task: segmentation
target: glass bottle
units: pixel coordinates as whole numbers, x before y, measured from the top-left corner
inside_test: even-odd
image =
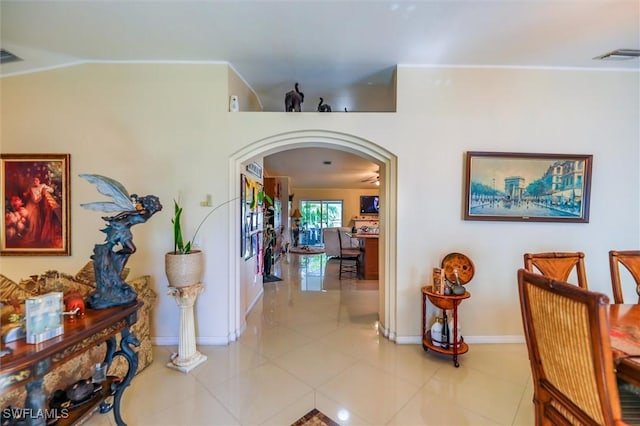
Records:
[[[449,322],[448,323],[447,313],[446,309],[443,309],[443,321],[441,345],[444,349],[448,349],[449,347],[449,343],[450,339],[449,334],[449,328],[450,327],[446,326]]]
[[[440,318],[436,317],[434,322],[431,327],[431,337],[432,343],[434,346],[441,347],[443,325]]]

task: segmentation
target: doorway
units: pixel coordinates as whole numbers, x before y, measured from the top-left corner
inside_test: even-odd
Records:
[[[380,333],[391,340],[395,340],[397,331],[396,316],[396,242],[397,217],[396,212],[397,176],[397,157],[391,152],[371,141],[355,136],[337,132],[317,130],[307,130],[282,133],[259,140],[242,148],[230,157],[229,193],[230,197],[237,197],[239,190],[236,184],[238,176],[244,172],[242,165],[253,161],[261,162],[263,157],[283,151],[306,147],[318,147],[346,151],[369,159],[380,164],[380,198],[381,208],[380,212],[379,273],[379,320]],[[245,312],[241,309],[240,258],[233,255],[230,259],[229,300],[229,341],[237,340],[246,327]],[[235,230],[239,228],[239,214],[232,214],[230,218],[229,231],[230,253],[238,253],[239,243]]]

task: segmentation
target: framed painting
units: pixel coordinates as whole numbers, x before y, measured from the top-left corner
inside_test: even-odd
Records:
[[[592,155],[516,153],[492,152],[467,152],[464,203],[464,220],[497,221],[555,222],[577,222],[588,223],[592,164]]]
[[[0,254],[5,255],[70,256],[70,154],[0,154],[1,165],[0,170],[2,198],[5,216],[0,233],[2,237],[0,245]]]
[[[251,215],[251,231],[255,231],[258,230],[258,213],[256,212],[252,212]]]
[[[254,213],[252,211],[251,205],[253,197],[253,192],[251,184],[252,180],[244,174],[241,174],[240,201],[240,225],[241,229],[240,236],[240,256],[246,260],[248,260],[251,256],[252,248],[251,244],[252,224],[252,217]]]
[[[251,257],[257,256],[260,250],[260,245],[261,233],[259,230],[258,232],[254,232],[252,235],[251,250]]]

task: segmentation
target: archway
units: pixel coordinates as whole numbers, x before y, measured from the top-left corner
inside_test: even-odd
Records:
[[[238,181],[240,174],[245,172],[241,164],[253,161],[262,161],[263,157],[282,151],[306,147],[317,147],[347,151],[370,159],[380,164],[380,194],[381,200],[380,223],[381,230],[380,239],[380,299],[379,304],[380,332],[391,340],[395,340],[397,331],[396,316],[396,301],[397,275],[396,271],[397,187],[397,157],[391,152],[368,140],[356,136],[343,133],[323,130],[307,130],[281,133],[255,141],[231,155],[229,169],[229,194],[232,199],[240,195]],[[229,259],[229,267],[230,275],[228,292],[229,296],[229,326],[228,335],[229,341],[237,340],[246,327],[245,314],[241,309],[240,256],[232,255]],[[239,240],[237,230],[240,226],[239,210],[230,216],[229,233],[230,253],[239,253]]]

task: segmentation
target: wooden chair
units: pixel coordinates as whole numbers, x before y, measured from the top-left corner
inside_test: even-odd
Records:
[[[522,318],[531,367],[534,387],[534,402],[536,425],[624,425],[625,409],[621,405],[616,379],[608,326],[607,311],[608,297],[600,293],[590,292],[581,288],[521,269],[517,272]],[[640,398],[635,398],[629,406],[638,406]]]
[[[578,286],[584,289],[588,289],[584,259],[585,255],[581,252],[549,252],[547,253],[528,253],[524,254],[524,266],[527,271],[531,272],[535,272],[534,267],[543,275],[560,281],[567,282],[569,276],[575,267],[578,282]]]
[[[339,262],[340,260],[339,271],[339,280],[342,280],[343,273],[350,273],[357,277],[360,269],[360,249],[356,248],[346,247],[343,243],[343,237],[346,237],[340,229],[337,229],[340,251]]]
[[[627,251],[617,251],[613,250],[609,252],[610,268],[614,302],[617,303],[624,303],[620,275],[620,271],[619,264],[622,264],[629,272],[635,281],[636,287],[636,292],[639,297],[637,303],[640,303],[640,251],[633,250]]]

